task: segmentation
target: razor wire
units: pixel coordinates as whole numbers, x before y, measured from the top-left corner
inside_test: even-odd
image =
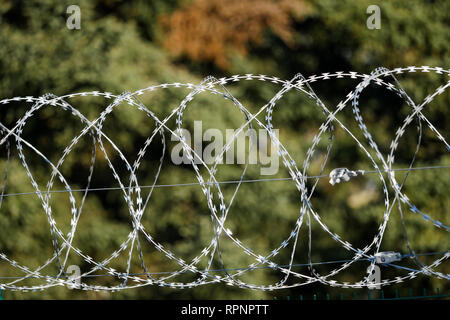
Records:
[[[0,122],[0,145],[6,148],[6,165],[0,199],[0,211],[3,198],[15,194],[5,194],[13,139],[22,164],[39,199],[49,223],[53,249],[53,254],[42,266],[32,269],[15,261],[1,251],[0,259],[26,274],[0,285],[0,290],[42,290],[56,286],[72,286],[74,279],[68,279],[64,271],[71,251],[93,267],[77,278],[97,277],[95,272],[99,271],[123,281],[115,286],[92,285],[80,282],[81,290],[114,291],[151,285],[183,289],[214,283],[224,283],[231,286],[264,291],[291,288],[316,283],[345,288],[360,288],[378,285],[383,286],[410,280],[423,275],[449,280],[450,275],[435,270],[450,256],[450,251],[443,252],[427,266],[414,251],[409,241],[402,210],[402,204],[437,228],[450,231],[448,226],[418,209],[402,190],[409,173],[418,169],[413,166],[421,145],[424,124],[428,127],[449,152],[450,147],[447,141],[421,111],[450,86],[450,81],[440,86],[420,104],[414,103],[395,76],[400,74],[422,72],[450,76],[450,71],[439,67],[411,67],[391,69],[378,68],[370,74],[351,72],[324,73],[307,77],[297,73],[290,81],[264,75],[245,74],[222,78],[207,77],[200,84],[184,83],[165,83],[118,95],[107,92],[91,91],[58,96],[47,94],[40,97],[26,96],[0,100],[0,107],[16,102],[33,104],[11,129]],[[290,177],[284,179],[293,182],[300,196],[301,208],[293,230],[278,246],[265,256],[256,253],[241,242],[225,224],[241,184],[253,180],[244,180],[249,163],[247,158],[239,180],[232,181],[235,187],[232,197],[227,204],[220,185],[225,182],[216,180],[217,167],[222,157],[244,129],[253,127],[253,123],[267,131]],[[209,210],[214,235],[211,240],[192,261],[186,262],[152,237],[142,224],[141,220],[155,188],[163,165],[166,147],[165,131],[171,134],[179,140],[195,174],[204,195]],[[384,199],[383,219],[373,239],[363,248],[356,247],[328,227],[310,202],[320,178],[329,177],[332,185],[369,172],[377,174],[382,184]],[[132,229],[127,237],[111,255],[98,262],[72,244],[85,201],[91,185],[98,149],[103,153],[108,166],[119,186],[103,190],[120,190],[128,207]],[[196,95],[204,92],[218,95],[230,101],[243,115],[243,123],[217,155],[211,168],[188,143],[182,129],[184,112],[194,102]],[[318,110],[326,117],[308,150],[301,170],[286,148],[273,131],[272,116],[281,98],[291,90],[305,95],[314,102]],[[360,94],[372,84],[387,89],[405,101],[411,110],[396,132],[387,157],[382,154],[364,122],[359,105]],[[39,149],[22,137],[23,129],[36,113],[46,106],[52,106],[73,114],[85,126],[64,150],[60,159],[54,164]],[[136,161],[131,164],[116,144],[102,131],[105,120],[122,103],[145,113],[156,126],[139,151]],[[403,267],[409,274],[375,283],[368,278],[374,269],[391,212],[396,204],[399,208],[403,234],[409,253],[405,256],[413,258],[416,269]],[[349,135],[370,161],[374,170],[352,170],[337,168],[329,174],[323,173],[333,147],[335,127],[339,127]],[[312,262],[312,219],[316,222],[329,236],[354,257],[338,261],[339,266],[326,274],[320,274],[314,267],[317,263]],[[84,135],[92,138],[92,149],[86,188],[74,190],[59,169]],[[225,86],[240,81],[258,81],[269,82],[280,86],[279,91],[255,113],[251,113]],[[162,120],[138,98],[145,93],[170,88],[188,88],[191,92]],[[331,111],[312,89],[311,82],[343,78],[360,80],[357,86]],[[406,172],[402,183],[397,182],[393,166],[400,139],[413,121],[417,121],[418,139],[416,149],[408,168],[400,169]],[[70,231],[66,234],[59,228],[53,216],[50,201],[56,179],[60,181],[69,197],[71,217]],[[152,186],[140,186],[136,174],[151,144],[159,135],[163,148]],[[150,273],[145,263],[140,237],[179,266],[179,270],[171,272]],[[111,101],[95,120],[91,121],[69,103],[69,99],[88,96],[101,97]],[[245,267],[228,267],[223,260],[221,246],[222,237],[228,237],[235,246],[256,261]],[[31,150],[51,167],[52,171],[45,190],[40,190],[23,151],[24,147]],[[271,285],[260,285],[239,280],[244,273],[262,268],[276,270],[284,274],[281,280]],[[340,282],[331,278],[359,261],[370,261],[368,275],[356,283]],[[299,265],[294,262],[301,227],[307,230],[308,246],[308,274],[292,270]],[[336,116],[346,107],[351,108],[355,119],[369,145],[369,150]],[[322,136],[328,134],[328,145],[317,176],[310,176],[306,174]],[[104,141],[118,154],[129,174],[129,185],[125,184],[107,151]],[[108,265],[123,252],[128,254],[126,272],[119,272]],[[291,246],[289,262],[281,265],[272,261],[287,246]],[[136,250],[143,273],[131,273],[132,256]],[[181,283],[173,280],[178,276],[189,272],[197,276],[197,280]],[[44,275],[42,271],[54,262],[59,268],[57,276]],[[24,285],[20,283],[28,279],[43,279],[46,283],[37,285]],[[216,255],[223,275],[217,275],[217,269],[213,269],[213,262]],[[73,192],[84,192],[78,205]],[[168,122],[175,118],[176,128],[168,128]],[[316,179],[311,188],[306,187],[307,179]],[[197,267],[202,259],[207,259],[206,268]],[[151,189],[144,199],[142,193],[143,187]],[[265,124],[256,117],[265,114]],[[394,199],[389,194],[389,185],[394,191]],[[207,179],[202,175],[201,168],[207,171]],[[387,172],[387,180],[382,174]]]

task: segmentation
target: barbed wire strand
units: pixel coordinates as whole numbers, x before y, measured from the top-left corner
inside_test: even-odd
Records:
[[[101,187],[99,188],[88,188],[80,189],[60,190],[54,190],[38,192],[7,193],[2,195],[0,193],[0,198],[3,197],[19,196],[24,195],[34,195],[38,193],[42,194],[55,193],[82,192],[111,191],[123,189],[120,187]],[[196,182],[190,183],[166,184],[144,185],[140,185],[137,187],[124,187],[124,189],[135,189],[140,188],[142,189],[153,188],[178,187],[208,185],[213,185],[216,183],[210,183],[206,182],[202,183]],[[248,183],[267,182],[290,181],[295,179],[286,176],[285,178],[271,178],[257,179],[235,180],[218,181],[217,184],[227,184]],[[446,169],[450,168],[450,165],[442,165],[438,166],[430,166],[410,168],[404,168],[392,169],[391,171],[395,172],[421,170],[442,169]],[[329,174],[324,175],[308,176],[305,179],[330,178]],[[370,174],[378,172],[375,170],[359,170]],[[385,173],[388,171],[380,171]]]
[[[111,286],[80,284],[81,290],[114,291],[153,285],[182,289],[191,288],[211,283],[221,283],[246,289],[263,290],[287,289],[319,282],[326,285],[344,288],[359,288],[377,285],[383,286],[410,280],[422,274],[450,281],[450,276],[434,270],[450,257],[449,251],[428,265],[416,260],[419,269],[404,267],[408,274],[374,283],[370,277],[375,266],[375,255],[379,254],[385,230],[396,202],[409,208],[412,213],[419,215],[428,223],[446,232],[450,232],[450,227],[418,209],[402,190],[409,173],[414,170],[444,169],[450,166],[413,167],[422,141],[422,123],[426,125],[443,145],[446,152],[450,151],[450,146],[443,136],[422,112],[425,106],[450,87],[450,81],[440,86],[420,104],[414,104],[394,75],[420,72],[450,75],[450,71],[439,67],[412,67],[390,69],[378,68],[369,75],[352,72],[325,73],[308,77],[298,74],[288,81],[275,77],[249,74],[217,79],[209,76],[198,85],[187,83],[160,84],[133,92],[125,92],[119,95],[99,91],[76,93],[58,97],[52,94],[47,94],[41,97],[18,97],[0,100],[0,106],[15,102],[34,103],[23,117],[10,129],[0,122],[0,146],[5,145],[9,162],[10,139],[15,139],[19,157],[36,192],[16,194],[4,194],[8,167],[5,173],[0,201],[6,196],[36,194],[41,201],[49,223],[54,255],[42,265],[33,270],[11,259],[4,253],[0,253],[0,258],[27,275],[0,285],[0,290],[43,290],[57,285],[72,286],[73,280],[65,280],[65,268],[70,252],[75,253],[93,267],[78,278],[89,276],[100,270],[123,280],[118,286]],[[266,256],[259,255],[242,243],[225,224],[236,195],[242,183],[260,182],[293,181],[301,197],[301,210],[293,230],[281,243]],[[210,211],[214,236],[209,244],[190,262],[186,262],[156,240],[148,233],[140,222],[154,188],[200,185]],[[382,185],[385,201],[383,220],[371,242],[363,248],[356,247],[328,227],[313,207],[311,200],[320,178],[329,177],[332,184],[347,181],[352,177],[366,173],[377,173]],[[121,190],[132,220],[132,229],[127,238],[110,256],[98,262],[72,244],[88,191]],[[198,94],[204,92],[217,94],[230,101],[244,116],[245,120],[216,157],[212,167],[208,167],[203,159],[187,143],[182,130],[184,112]],[[267,132],[291,178],[243,179],[248,163],[247,159],[239,180],[217,181],[215,175],[220,159],[240,133],[246,128],[252,128],[252,122]],[[326,117],[306,154],[302,174],[295,161],[273,131],[272,116],[278,101],[291,90],[305,95],[317,104],[318,110]],[[359,95],[370,85],[377,85],[395,94],[406,102],[411,111],[396,132],[386,158],[380,151],[364,123],[359,106]],[[72,113],[86,126],[69,144],[56,164],[52,163],[38,148],[22,137],[23,129],[30,118],[44,106],[53,106]],[[165,147],[164,130],[178,138],[196,175],[198,183],[164,185],[156,183],[161,169],[164,150],[153,184],[149,186],[140,186],[136,173],[154,137],[159,134]],[[120,149],[102,130],[105,120],[122,102],[143,112],[155,122],[156,128],[139,151],[137,160],[131,165]],[[335,127],[340,127],[356,144],[372,163],[374,170],[367,171],[342,168],[322,175],[333,145]],[[316,221],[324,231],[343,248],[353,255],[352,259],[342,260],[340,266],[325,275],[319,274],[312,260],[312,242],[311,221]],[[81,138],[89,134],[94,142],[87,184],[84,189],[73,190],[60,170],[66,158]],[[251,113],[226,88],[227,84],[252,80],[267,82],[282,86],[272,99],[255,113]],[[146,271],[147,279],[143,279],[130,272],[132,256],[136,247],[141,267],[146,272],[140,237],[152,245],[160,252],[179,265],[180,269],[156,279]],[[159,119],[137,96],[156,90],[182,87],[192,90],[164,119]],[[313,82],[342,78],[361,80],[331,112],[310,86]],[[408,168],[393,169],[395,153],[408,126],[415,118],[418,122],[418,141],[416,149]],[[70,231],[65,235],[57,225],[52,213],[50,202],[51,194],[57,192],[68,192],[72,216]],[[97,150],[96,142],[120,187],[111,188],[90,188]],[[225,266],[220,243],[223,237],[230,239],[234,245],[255,260],[247,269],[233,270]],[[69,103],[68,99],[86,96],[98,96],[112,101],[93,122],[89,120]],[[41,191],[27,163],[22,146],[28,147],[51,166],[52,172],[45,191]],[[267,267],[285,274],[274,285],[261,285],[243,282],[239,277],[248,271]],[[305,218],[308,231],[308,275],[293,270],[298,237]],[[353,283],[339,282],[331,278],[363,259],[370,262],[368,273],[363,280]],[[354,117],[375,155],[370,154],[368,148],[336,117],[348,104],[352,105]],[[305,175],[322,135],[329,133],[327,149],[322,161],[319,176]],[[103,141],[107,141],[124,163],[130,175],[128,187],[123,183],[105,148]],[[129,251],[125,273],[119,272],[108,265],[123,252]],[[291,248],[289,263],[280,267],[272,259],[287,247]],[[230,202],[226,204],[220,185],[235,183],[236,187]],[[41,274],[43,269],[55,262],[60,270],[56,278]],[[189,272],[199,276],[195,281],[183,283],[173,281],[177,276]],[[219,258],[219,263],[226,276],[210,275],[215,255]],[[45,279],[45,284],[27,286],[16,284],[33,277]],[[397,171],[407,172],[400,185],[393,175]],[[64,186],[65,190],[51,190],[57,177]],[[409,243],[407,232],[404,228],[404,237],[410,252],[410,257],[417,258]],[[85,193],[78,207],[73,192],[83,192]],[[203,258],[207,258],[207,267],[202,271],[196,267]],[[141,188],[151,188],[145,202],[141,195]],[[176,118],[176,129],[172,130],[167,124],[172,118]],[[395,190],[395,197],[391,200],[388,190],[388,183]],[[307,188],[306,179],[317,179],[311,188]],[[199,169],[205,168],[209,177],[206,182]],[[265,113],[265,124],[256,117]],[[287,284],[288,277],[299,281]],[[376,162],[375,157],[382,163],[382,169]],[[404,227],[403,213],[400,218]],[[387,180],[382,174],[387,172]]]

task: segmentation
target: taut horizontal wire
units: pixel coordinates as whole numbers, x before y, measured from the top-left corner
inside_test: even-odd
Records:
[[[226,184],[250,183],[263,182],[290,181],[295,180],[291,177],[286,177],[284,178],[275,178],[259,179],[237,180],[220,181],[216,183],[211,183],[207,182],[203,183],[195,182],[190,183],[170,184],[158,184],[153,186],[149,185],[143,186],[138,187],[142,189],[155,187],[154,188],[174,187],[181,186],[190,186],[205,185]],[[31,195],[37,194],[60,193],[65,193],[70,191],[66,190],[51,190],[51,191],[14,193],[11,193],[0,195],[0,198],[8,197],[12,196]],[[450,165],[443,165],[439,166],[430,166],[411,168],[403,168],[393,169],[390,171],[399,171],[420,170],[439,169],[443,169],[450,168]],[[119,187],[103,187],[101,188],[77,189],[70,189],[71,192],[100,191],[119,190],[123,190]],[[331,176],[328,173],[327,175],[309,176],[306,177],[307,179],[324,178]],[[377,170],[364,170],[364,174],[367,173],[377,173]],[[137,187],[124,187],[123,189],[137,189]],[[388,171],[385,170],[379,170],[384,173]]]
[[[217,269],[209,270],[208,273],[222,272],[229,271],[251,270],[266,269],[275,269],[270,266],[264,266],[262,267],[241,267],[222,269]],[[352,261],[348,259],[344,259],[342,260],[325,261],[319,262],[314,262],[310,265],[318,265],[335,264],[344,263]],[[164,272],[142,273],[130,273],[129,276],[152,275],[159,275],[170,274],[173,272],[168,271]],[[115,275],[108,274],[104,274],[94,275],[90,274],[90,275],[81,276],[81,278],[107,277],[118,277]],[[304,264],[281,265],[276,265],[281,268],[294,267],[302,267],[309,266],[309,263],[302,263]],[[448,251],[442,252],[431,252],[416,254],[416,256],[425,256],[446,254]],[[8,277],[0,277],[0,279],[20,279],[23,277],[17,277],[12,276]],[[386,265],[396,267],[405,268],[409,270],[414,270],[408,268],[388,263]],[[49,278],[48,276],[30,276],[27,278]],[[366,258],[362,258],[357,261],[370,261],[371,259]],[[403,259],[412,256],[408,254],[403,256]],[[67,276],[60,276],[59,278],[67,278]],[[50,277],[50,278],[59,279],[54,277]],[[185,271],[184,273],[189,272]]]

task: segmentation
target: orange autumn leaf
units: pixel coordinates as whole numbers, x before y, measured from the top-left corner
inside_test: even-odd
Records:
[[[309,12],[309,6],[302,1],[288,0],[275,1],[271,0],[195,0],[187,7],[177,10],[168,16],[162,16],[159,21],[164,33],[163,45],[171,52],[177,56],[184,55],[195,61],[209,61],[224,69],[229,68],[229,58],[231,51],[235,50],[242,54],[246,54],[250,44],[260,44],[264,33],[268,28],[288,45],[293,45],[293,30],[292,26],[294,19],[304,16]]]

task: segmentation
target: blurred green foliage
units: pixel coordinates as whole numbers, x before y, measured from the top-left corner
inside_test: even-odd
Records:
[[[268,29],[260,43],[252,43],[246,55],[235,53],[227,70],[208,62],[192,61],[182,56],[173,56],[163,45],[164,35],[159,24],[159,17],[189,5],[190,1],[51,0],[35,1],[1,0],[0,8],[0,97],[39,95],[49,92],[59,95],[94,90],[118,93],[135,90],[159,83],[182,82],[199,83],[204,76],[212,74],[218,77],[231,74],[260,73],[288,79],[298,72],[307,75],[349,70],[367,73],[380,66],[391,68],[412,65],[449,66],[449,1],[304,1],[310,10],[306,16],[294,17],[293,47]],[[291,182],[242,184],[226,224],[242,242],[260,254],[266,255],[286,238],[294,227],[301,206],[300,195]],[[200,187],[156,188],[142,222],[151,235],[185,260],[190,261],[212,240],[211,221]],[[384,213],[382,186],[376,175],[367,175],[348,183],[331,187],[325,178],[320,181],[312,201],[313,206],[326,224],[345,239],[361,249],[373,238]],[[0,251],[31,269],[43,264],[52,254],[51,238],[47,219],[37,196],[4,197],[0,211]],[[129,234],[131,223],[127,207],[118,191],[88,193],[73,244],[98,261],[109,256]],[[113,293],[77,291],[59,287],[40,292],[3,292],[5,299],[43,298],[100,299],[133,298],[171,299],[176,298],[267,298],[340,291],[317,284],[273,293],[245,290],[219,284],[181,291],[151,286]],[[302,164],[306,152],[324,117],[312,101],[298,93],[290,92],[278,103],[274,113],[274,127],[280,129],[280,139],[297,163]],[[37,112],[25,127],[23,137],[38,147],[51,160],[56,162],[64,149],[82,128],[80,121],[62,110],[46,107]],[[364,120],[382,152],[386,153],[396,130],[409,111],[407,105],[385,89],[372,87],[362,94],[361,104]],[[409,176],[404,190],[416,206],[449,226],[449,174],[445,169],[412,172]],[[140,147],[155,127],[154,122],[140,111],[121,104],[105,121],[104,132],[117,144],[132,164]],[[184,127],[192,128],[194,120],[203,120],[203,128],[238,128],[244,117],[230,102],[203,92],[189,106],[184,117]],[[403,207],[409,238],[415,252],[446,251],[450,243],[448,235]],[[334,148],[324,172],[337,168],[371,169],[370,162],[347,134],[337,127]],[[61,170],[73,188],[85,187],[91,152],[91,142],[86,136],[68,157]],[[251,81],[230,85],[230,91],[253,113],[280,89],[272,84]],[[312,222],[313,261],[349,259],[353,257],[325,234],[316,222]],[[190,91],[186,89],[171,89],[142,95],[142,101],[160,118],[169,114]],[[433,74],[409,74],[399,79],[406,90],[417,103],[447,79]],[[171,163],[170,152],[174,144],[166,131],[167,148],[159,184],[195,182],[195,174],[191,166],[176,166]],[[422,148],[416,165],[450,164],[450,158],[444,146],[425,128]],[[358,82],[337,79],[312,85],[331,110]],[[5,193],[33,191],[29,180],[14,147]],[[447,139],[449,95],[447,91],[435,99],[424,113]],[[407,253],[397,206],[392,212],[382,249]],[[155,139],[137,174],[141,185],[152,184],[162,149],[159,139]],[[220,243],[227,268],[245,267],[254,262],[224,237]],[[142,244],[149,272],[173,271],[178,267],[148,244]],[[396,168],[408,166],[417,142],[417,129],[410,126],[396,155]],[[65,233],[69,230],[70,208],[67,194],[52,195],[51,202],[56,221]],[[110,101],[85,97],[69,101],[90,120],[94,120]],[[91,187],[112,187],[117,185],[99,149]],[[28,164],[43,190],[51,173],[44,161],[25,148]],[[0,121],[11,128],[30,106],[16,103],[1,107]],[[259,284],[273,284],[284,275],[265,269],[246,274],[241,280]],[[450,291],[449,282],[421,276],[403,286],[415,289],[441,287],[441,292]],[[66,29],[66,7],[75,3],[81,7],[81,30]],[[381,30],[369,30],[366,26],[366,7],[377,3],[381,9]],[[217,180],[234,180],[239,178],[243,167],[239,165],[221,165],[218,169]],[[368,264],[361,263],[335,278],[341,281],[360,281]],[[303,226],[294,262],[307,263],[307,229]],[[324,136],[307,174],[318,175],[328,139]],[[364,139],[347,107],[338,118],[360,138]],[[110,146],[106,145],[111,159],[128,184],[124,164]],[[7,263],[0,262],[0,276],[21,275]],[[84,273],[91,266],[72,254],[68,264],[79,264]],[[113,261],[112,267],[123,270],[128,256],[123,254]],[[250,166],[246,179],[260,178],[258,166]],[[280,264],[288,263],[289,247],[274,260]],[[236,186],[224,184],[223,190],[228,202]],[[106,277],[94,282],[106,285],[118,284],[119,280]],[[142,272],[137,254],[134,254],[132,272]],[[6,167],[6,149],[1,146],[0,170]],[[57,274],[56,264],[43,270],[48,274]],[[287,177],[287,170],[282,166],[275,177]],[[382,276],[388,278],[399,274],[383,269]],[[448,262],[437,269],[450,274]],[[316,269],[321,273],[331,270],[328,265]],[[194,280],[196,276],[184,275],[182,280]],[[64,187],[55,182],[54,190]]]

